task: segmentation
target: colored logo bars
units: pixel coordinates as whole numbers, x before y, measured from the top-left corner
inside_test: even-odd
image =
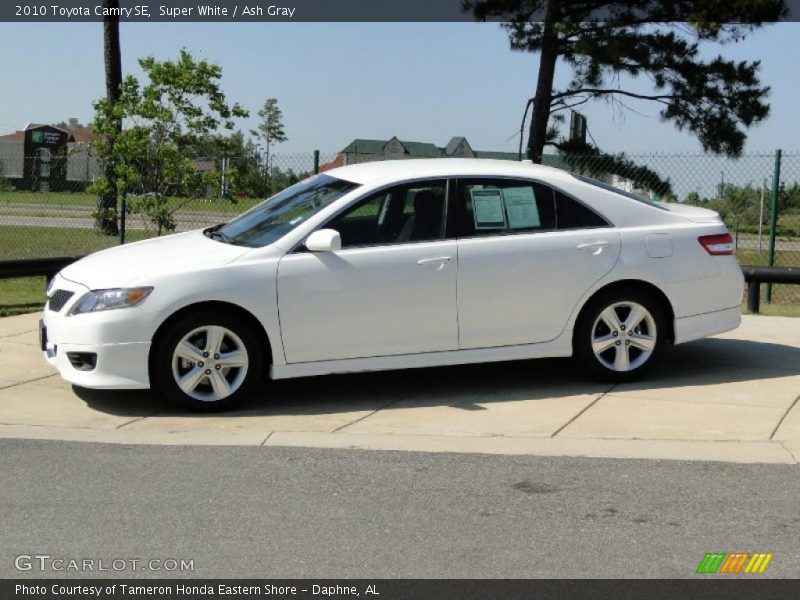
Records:
[[[773,557],[773,553],[752,553],[741,552],[737,553],[706,553],[695,573],[708,574],[737,574],[741,573],[752,574],[760,574],[764,572]]]

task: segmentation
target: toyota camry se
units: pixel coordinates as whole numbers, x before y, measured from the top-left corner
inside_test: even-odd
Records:
[[[51,281],[41,327],[42,351],[64,379],[80,387],[112,389],[155,387],[167,397],[198,411],[232,407],[265,379],[574,355],[592,376],[624,382],[647,374],[669,346],[736,328],[740,322],[743,279],[728,231],[717,213],[699,207],[651,202],[600,182],[530,163],[469,159],[378,161],[342,167],[305,179],[222,225],[102,250],[67,267]]]

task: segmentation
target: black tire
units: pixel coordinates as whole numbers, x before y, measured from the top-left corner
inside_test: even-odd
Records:
[[[232,312],[197,310],[178,318],[155,340],[150,367],[151,377],[155,387],[169,400],[197,412],[212,412],[228,410],[241,404],[248,396],[254,385],[262,380],[264,354],[261,342],[249,321]],[[192,333],[191,343],[200,354],[196,362],[174,356],[179,343]],[[229,357],[233,356],[240,344],[246,352],[246,366],[225,367],[222,363]],[[190,375],[190,371],[197,374],[186,379],[199,378],[199,381],[189,393],[180,387],[175,377]],[[208,346],[212,332],[221,333],[220,354],[210,355]],[[218,393],[220,383],[223,379],[228,383],[229,395]],[[221,364],[217,366],[215,358],[219,358]],[[195,369],[202,369],[203,375],[199,374]]]
[[[638,379],[650,372],[660,360],[667,343],[669,329],[664,309],[658,301],[645,292],[637,290],[611,290],[598,296],[585,306],[578,319],[573,338],[574,354],[586,372],[593,377],[612,382],[625,382]],[[650,315],[634,326],[632,333],[624,323],[631,315],[636,304]],[[617,318],[616,334],[601,315],[610,307]],[[656,337],[651,351],[637,347],[638,343],[651,345],[651,337]],[[594,338],[597,342],[598,350],[606,344],[611,344],[606,350],[596,353],[592,343]],[[622,369],[627,356],[627,370]]]

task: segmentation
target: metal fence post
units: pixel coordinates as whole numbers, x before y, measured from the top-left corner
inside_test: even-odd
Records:
[[[777,223],[777,206],[780,180],[781,156],[781,149],[777,149],[775,153],[773,177],[771,197],[770,233],[768,255],[768,266],[773,266],[775,258],[776,233]],[[766,299],[767,303],[771,303],[772,297],[772,284],[768,283],[766,289]]]
[[[318,174],[319,172],[319,162],[320,154],[319,150],[314,150],[313,155],[313,162],[314,174]]]
[[[119,235],[120,244],[125,244],[126,222],[126,194],[123,194],[120,203],[120,218],[119,229],[120,237]]]

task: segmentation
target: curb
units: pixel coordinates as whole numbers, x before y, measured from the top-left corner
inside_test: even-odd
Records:
[[[388,435],[344,433],[279,431],[265,433],[247,432],[224,432],[201,430],[182,432],[167,432],[16,425],[0,425],[0,439],[24,439],[142,445],[293,447],[450,453],[465,453],[536,456],[582,457],[776,464],[800,464],[800,442],[758,441],[750,442],[726,441],[632,440],[510,437],[506,436]]]

